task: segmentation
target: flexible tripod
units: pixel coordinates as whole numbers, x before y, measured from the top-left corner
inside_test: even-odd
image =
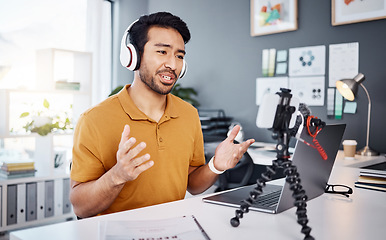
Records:
[[[305,236],[304,240],[310,240],[315,239],[310,235],[311,229],[307,224],[308,222],[306,206],[307,196],[305,191],[302,187],[300,178],[296,166],[292,165],[292,161],[289,160],[290,157],[288,149],[289,143],[291,136],[291,131],[288,126],[292,114],[295,110],[295,108],[289,105],[290,99],[292,96],[289,92],[291,91],[287,89],[280,89],[283,91],[279,94],[281,97],[280,102],[277,108],[276,114],[272,130],[273,132],[272,137],[277,140],[276,150],[277,154],[276,158],[273,162],[272,166],[267,166],[266,170],[257,181],[257,185],[250,193],[249,197],[243,201],[239,209],[236,210],[235,217],[230,220],[232,226],[235,227],[239,226],[240,222],[240,218],[242,218],[244,214],[249,212],[249,208],[262,193],[267,181],[270,181],[278,168],[284,168],[284,173],[286,176],[286,182],[290,183],[290,188],[293,192],[294,204],[297,208],[296,214],[297,216],[297,221],[302,227],[301,231]]]

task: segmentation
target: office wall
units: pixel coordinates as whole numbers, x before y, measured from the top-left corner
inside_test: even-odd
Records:
[[[113,44],[112,55],[113,56],[112,63],[112,89],[120,85],[123,85],[133,80],[133,73],[127,70],[121,66],[119,58],[121,40],[124,33],[128,26],[134,21],[141,15],[148,13],[148,1],[134,0],[121,0],[117,1],[113,1],[113,35],[112,40]]]
[[[258,108],[255,104],[256,77],[262,77],[261,64],[261,50],[267,48],[286,49],[297,47],[321,45],[326,45],[328,60],[328,45],[332,44],[352,42],[359,42],[360,58],[359,69],[367,76],[364,84],[370,93],[372,102],[371,130],[370,135],[370,146],[379,152],[386,152],[386,129],[384,125],[386,114],[386,96],[384,92],[386,88],[386,68],[385,64],[386,44],[386,20],[380,20],[332,27],[331,22],[331,1],[320,1],[298,0],[298,30],[294,31],[256,37],[250,37],[250,0],[233,1],[229,0],[148,0],[148,12],[169,11],[179,16],[186,21],[191,31],[192,39],[186,46],[187,54],[186,59],[189,65],[188,74],[180,81],[183,86],[194,87],[199,93],[198,97],[202,108],[224,109],[227,114],[242,124],[246,137],[254,138],[259,141],[273,141],[269,131],[265,129],[258,129],[255,124]],[[347,123],[347,129],[344,138],[357,139],[359,147],[364,147],[366,139],[367,98],[363,90],[359,89],[357,114],[344,114],[342,120],[328,120],[326,114],[326,107],[311,107],[312,113],[328,123]],[[132,81],[132,74],[125,72],[124,76],[119,76],[117,83],[123,84]],[[328,78],[328,62],[326,68],[326,81]],[[120,8],[120,12],[127,10]],[[129,1],[137,3],[141,1]]]

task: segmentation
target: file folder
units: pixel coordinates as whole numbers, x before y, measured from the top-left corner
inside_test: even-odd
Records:
[[[22,183],[17,185],[17,223],[22,223],[26,221],[26,184]]]
[[[54,215],[57,216],[62,215],[63,211],[63,179],[55,179],[54,182],[54,205],[55,203]]]
[[[54,216],[54,181],[52,180],[48,180],[50,181],[45,181],[45,215],[44,213],[45,218]]]
[[[37,182],[37,219],[39,220],[44,218],[45,216],[45,182],[43,181],[39,181],[41,182]]]
[[[16,212],[17,210],[17,185],[8,185],[7,188],[7,225],[9,225],[16,224],[17,220]]]
[[[2,224],[3,209],[2,208],[3,200],[2,195],[3,197],[2,190],[2,186],[0,186],[0,227],[4,226]]]
[[[26,221],[32,221],[37,219],[37,183],[35,182],[31,182],[33,183],[27,183],[26,186],[26,198],[27,196],[26,203]]]
[[[70,179],[68,178],[64,179],[63,180],[63,214],[66,214],[71,212],[71,208],[72,208],[69,196],[70,190]]]

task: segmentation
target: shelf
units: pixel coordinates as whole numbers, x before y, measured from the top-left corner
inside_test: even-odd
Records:
[[[35,89],[0,89],[0,147],[12,146],[27,152],[35,161],[35,167],[37,171],[33,177],[13,178],[0,178],[0,231],[4,231],[62,221],[68,218],[75,218],[69,198],[70,181],[69,174],[69,159],[71,158],[72,132],[51,133],[43,137],[35,133],[26,133],[22,127],[32,119],[19,118],[23,112],[33,112],[36,117],[40,111],[48,111],[43,105],[46,99],[49,104],[50,117],[57,115],[72,119],[72,124],[75,128],[79,116],[91,106],[91,93],[92,53],[81,52],[58,49],[43,49],[36,52],[36,74],[37,80]],[[31,216],[27,215],[28,206],[35,198],[28,198],[28,191],[35,191],[34,194],[44,193],[43,198],[56,204],[51,206],[54,210],[55,214],[30,219]],[[57,155],[64,158],[62,166],[56,169],[55,159]],[[8,192],[8,188],[14,193],[26,196],[17,197]],[[46,194],[47,192],[56,190],[55,193]],[[15,211],[11,217],[8,211]],[[19,216],[17,222],[15,216]]]
[[[43,90],[57,90],[55,86],[57,81],[62,81],[72,83],[80,83],[80,91],[86,92],[91,90],[92,58],[92,54],[87,52],[70,51],[68,50],[49,48],[51,49],[44,49],[38,50],[36,55],[37,65],[37,88]]]
[[[68,175],[59,175],[61,176],[49,177],[39,177],[21,178],[4,181],[0,181],[0,195],[2,199],[0,206],[1,213],[0,220],[0,232],[41,225],[64,221],[70,219],[75,219],[75,214],[73,213],[71,203],[69,198],[70,184],[70,180]]]
[[[75,125],[80,115],[91,106],[91,96],[85,92],[63,91],[52,91],[18,90],[0,89],[0,120],[3,124],[0,125],[0,137],[12,137],[16,135],[28,134],[23,132],[22,126],[26,123],[26,119],[21,119],[20,116],[22,112],[35,112],[42,111],[42,104],[45,99],[50,103],[50,108],[51,114],[62,115],[65,111],[72,119],[73,125]]]

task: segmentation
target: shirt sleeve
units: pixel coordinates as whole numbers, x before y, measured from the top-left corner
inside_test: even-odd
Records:
[[[104,167],[100,159],[100,154],[98,144],[98,132],[93,125],[87,114],[82,114],[78,122],[74,131],[73,155],[71,167],[71,179],[80,182],[85,182],[97,179],[105,173]]]
[[[201,127],[201,124],[199,118],[198,113],[197,111],[196,120],[196,124],[195,131],[196,131],[195,136],[194,143],[195,141],[194,152],[193,157],[191,163],[190,161],[190,166],[200,166],[205,164],[205,157],[204,146],[203,135]]]

